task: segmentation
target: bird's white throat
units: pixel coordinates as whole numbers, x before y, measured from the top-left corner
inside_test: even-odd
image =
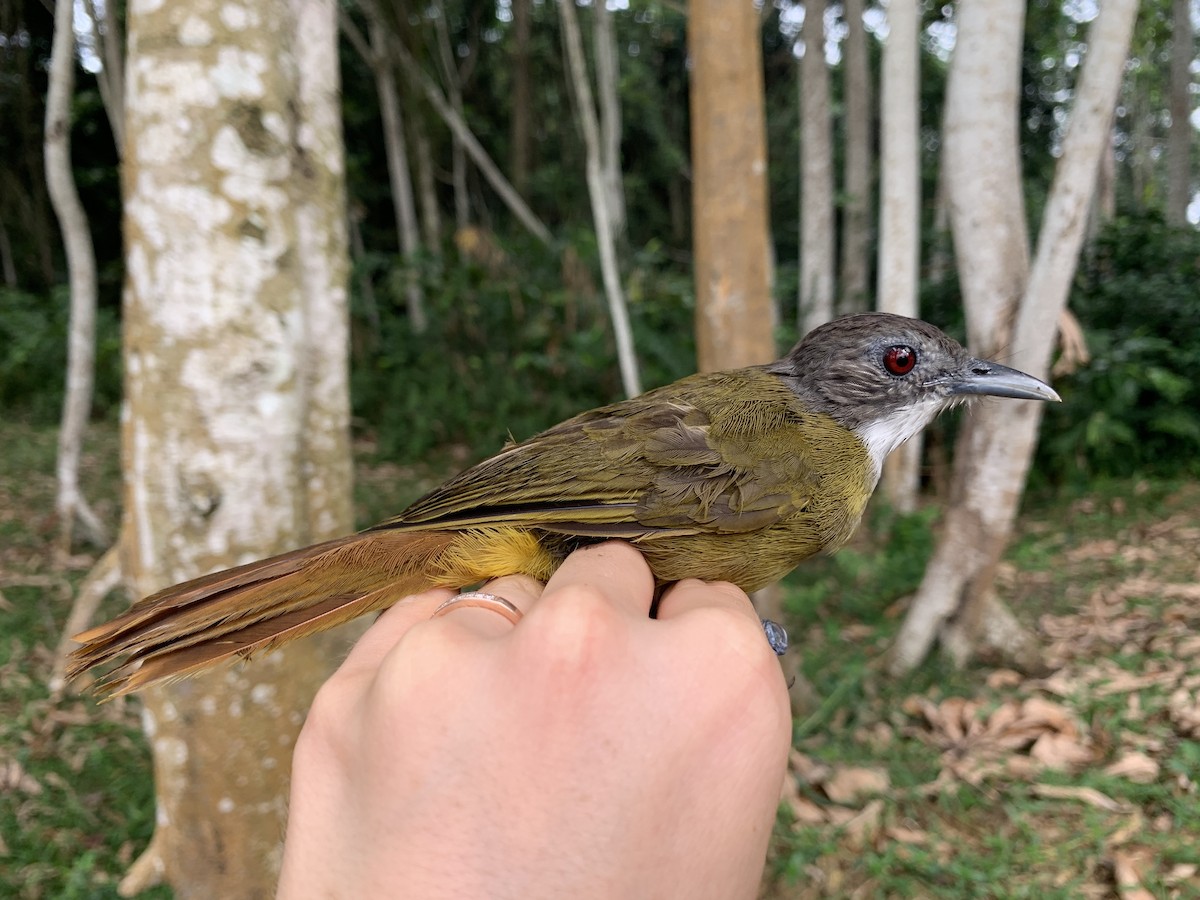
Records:
[[[947,404],[940,398],[930,397],[892,412],[884,418],[866,423],[853,430],[866,448],[872,463],[876,482],[881,472],[884,461],[891,452],[926,427]]]

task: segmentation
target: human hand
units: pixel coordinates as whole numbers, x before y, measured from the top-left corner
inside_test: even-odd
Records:
[[[495,579],[484,590],[506,598],[526,614],[516,627],[488,610],[461,608],[433,620],[429,615],[452,591],[431,591],[400,603],[380,617],[318,694],[296,747],[280,897],[558,898],[755,897],[785,771],[792,723],[784,678],[745,594],[733,585],[683,581],[664,594],[655,620],[648,617],[654,581],[642,557],[628,544],[610,542],[573,553],[544,587],[520,575]]]

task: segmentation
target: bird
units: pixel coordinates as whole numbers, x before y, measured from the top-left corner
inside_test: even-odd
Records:
[[[972,355],[951,337],[924,321],[882,312],[836,318],[805,335],[784,357],[770,364],[689,376],[636,397],[578,414],[463,471],[417,500],[398,515],[366,530],[200,577],[145,597],[115,619],[77,634],[70,675],[116,663],[96,690],[111,697],[272,649],[283,643],[338,625],[434,587],[458,588],[518,572],[544,582],[573,549],[607,539],[629,540],[643,553],[660,587],[687,578],[731,582],[750,592],[775,582],[813,554],[833,551],[848,540],[859,523],[889,453],[924,428],[943,410],[981,396],[1058,402],[1053,388],[1029,374]]]

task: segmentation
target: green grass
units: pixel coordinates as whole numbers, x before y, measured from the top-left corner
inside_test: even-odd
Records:
[[[873,825],[860,834],[829,821],[814,825],[793,822],[786,806],[780,813],[768,870],[768,897],[1116,897],[1114,868],[1122,853],[1142,853],[1142,885],[1156,897],[1200,897],[1200,883],[1187,867],[1200,865],[1200,744],[1179,734],[1167,711],[1171,683],[1106,694],[1100,665],[1139,676],[1176,664],[1200,680],[1200,654],[1184,657],[1180,641],[1200,631],[1200,605],[1171,595],[1168,588],[1200,581],[1200,487],[1191,483],[1126,481],[1100,484],[1087,494],[1035,497],[1023,518],[1000,581],[1002,597],[1051,645],[1053,627],[1076,629],[1053,668],[1075,679],[1064,696],[1050,695],[1029,677],[989,684],[990,667],[955,669],[938,656],[907,677],[891,679],[879,665],[933,548],[938,516],[931,509],[906,518],[875,510],[859,539],[835,557],[806,564],[788,580],[786,606],[792,638],[819,702],[795,721],[797,750],[826,767],[882,767],[891,781]],[[54,550],[52,429],[6,423],[0,429],[0,632],[0,898],[116,898],[118,881],[153,833],[153,791],[136,699],[98,706],[86,698],[52,699],[46,687],[51,659],[74,589],[95,558],[95,551],[62,559]],[[931,789],[947,765],[942,747],[930,745],[930,729],[904,708],[909,697],[978,699],[987,713],[1014,697],[1048,697],[1072,712],[1095,755],[1084,768],[1016,774],[1005,771],[968,784],[956,778]],[[469,460],[461,452],[408,468],[379,460],[366,441],[356,445],[359,525],[385,518]],[[119,494],[115,428],[95,428],[85,459],[87,492],[110,527],[116,525]],[[1155,778],[1143,784],[1102,771],[1130,749],[1141,749],[1160,766]],[[1113,810],[1041,794],[1039,786],[1094,789],[1119,805]],[[867,800],[837,805],[818,782],[798,784],[797,793],[820,810],[858,813]],[[114,595],[104,609],[113,613],[124,601]],[[142,896],[170,897],[161,887]]]
[[[988,687],[989,667],[953,668],[937,656],[911,675],[895,680],[879,663],[902,618],[905,596],[916,588],[934,520],[926,512],[908,521],[877,513],[855,542],[850,563],[835,558],[802,567],[789,578],[792,637],[822,705],[796,720],[797,749],[829,768],[865,765],[884,768],[891,779],[875,823],[865,839],[828,822],[815,825],[793,822],[785,805],[775,833],[768,897],[1012,897],[1060,898],[1117,896],[1113,863],[1123,853],[1141,854],[1141,885],[1156,897],[1200,897],[1200,801],[1200,744],[1178,733],[1166,712],[1167,698],[1178,683],[1200,685],[1200,657],[1175,652],[1200,631],[1200,608],[1169,593],[1200,578],[1200,487],[1193,483],[1129,481],[1100,484],[1086,495],[1037,498],[1025,514],[1009,552],[999,591],[1024,623],[1035,628],[1055,615],[1078,625],[1079,639],[1065,641],[1067,657],[1049,661],[1078,684],[1063,697],[1048,693],[1036,679],[1012,675],[1020,683]],[[930,788],[947,764],[940,747],[930,747],[920,722],[902,709],[912,696],[977,698],[987,712],[1013,697],[1044,697],[1067,708],[1077,719],[1095,756],[1084,766],[1017,774],[1002,772],[973,785],[953,778],[939,788]],[[1179,678],[1135,691],[1106,692],[1095,667],[1105,663],[1136,676],[1181,666]],[[1131,749],[1144,750],[1161,768],[1148,784],[1102,771]],[[1038,784],[1099,791],[1119,807],[1104,810],[1081,800],[1040,797]],[[799,795],[823,809],[836,807],[818,783],[800,782]],[[1108,604],[1095,625],[1083,614],[1096,602]]]

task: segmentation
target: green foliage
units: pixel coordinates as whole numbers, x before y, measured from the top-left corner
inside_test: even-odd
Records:
[[[510,437],[522,439],[574,414],[621,398],[611,327],[602,294],[588,286],[588,276],[565,278],[544,249],[514,248],[511,255],[498,248],[486,265],[463,261],[437,274],[427,260],[422,271],[430,324],[426,334],[413,334],[402,304],[404,271],[398,264],[384,272],[377,327],[359,292],[354,299],[355,354],[352,369],[353,410],[360,423],[376,434],[382,455],[410,459],[446,445],[465,445],[476,455],[493,452]],[[627,279],[630,310],[645,386],[665,383],[694,370],[691,280],[665,263],[656,244],[638,253]],[[584,245],[585,259],[595,248]],[[562,284],[577,281],[574,291]]]
[[[807,562],[789,578],[788,611],[801,621],[822,621],[836,628],[837,619],[844,617],[870,621],[878,619],[884,608],[917,588],[934,545],[933,523],[938,511],[934,506],[909,514],[900,514],[878,502],[870,508],[864,532],[866,536],[825,559]]]
[[[1118,218],[1100,235],[1082,268],[1072,304],[1087,333],[1092,362],[1058,384],[1065,403],[1047,412],[1036,470],[1058,481],[1102,475],[1121,476],[1142,472],[1162,475],[1200,473],[1200,395],[1194,374],[1200,369],[1200,298],[1195,289],[1200,280],[1200,235],[1192,229],[1172,229],[1153,216]]]
[[[0,416],[5,417],[15,414],[40,423],[56,422],[61,409],[66,369],[69,293],[65,286],[59,286],[47,296],[0,288]],[[96,327],[96,378],[93,408],[95,414],[103,416],[114,414],[119,405],[121,388],[119,324],[114,310],[102,306],[98,311]]]

